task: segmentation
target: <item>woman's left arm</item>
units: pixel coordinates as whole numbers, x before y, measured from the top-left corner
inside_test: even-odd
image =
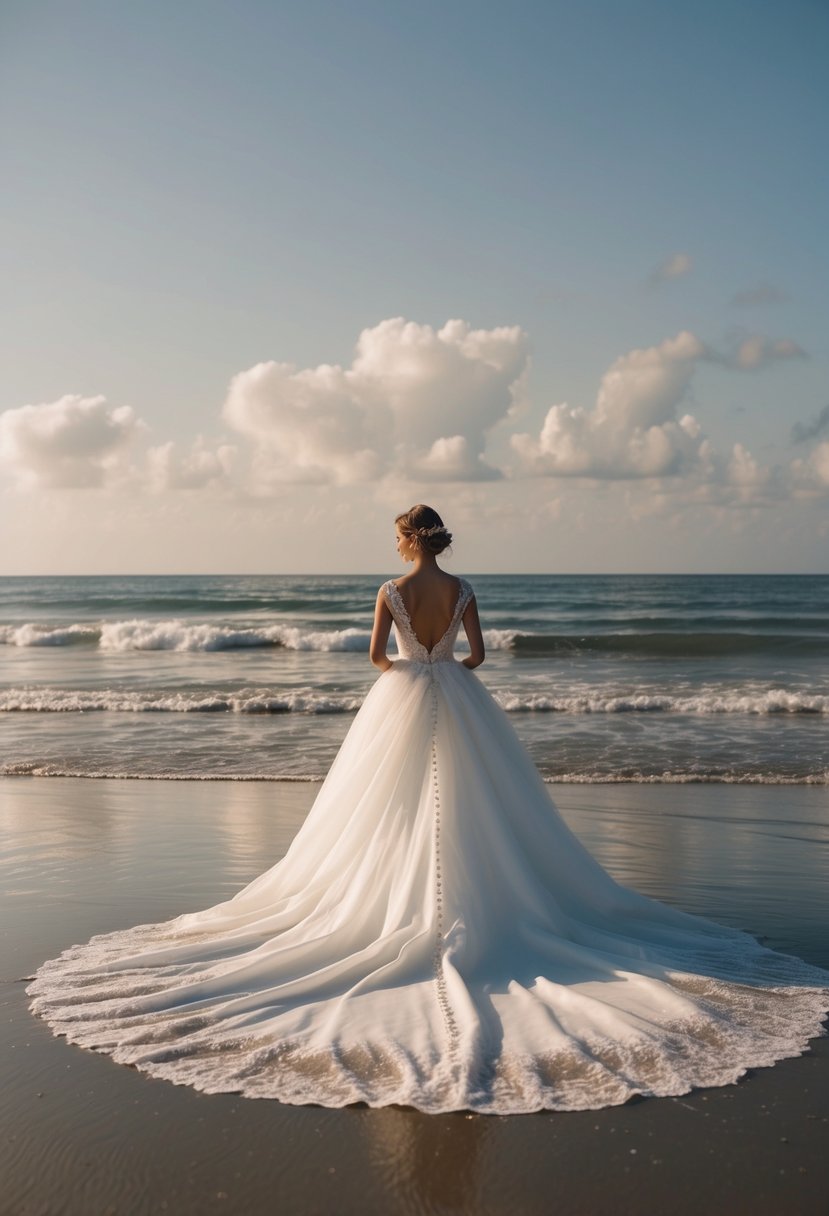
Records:
[[[471,669],[481,665],[485,658],[486,651],[475,597],[473,594],[463,614],[462,621],[470,647],[470,655],[460,661],[465,666]]]
[[[387,670],[393,665],[393,661],[388,658],[386,650],[392,623],[392,616],[386,600],[384,591],[381,586],[377,596],[373,626],[370,645],[370,661],[383,672]]]

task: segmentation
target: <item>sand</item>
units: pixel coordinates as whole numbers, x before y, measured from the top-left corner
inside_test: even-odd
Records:
[[[313,798],[316,786],[255,783],[187,783],[8,778],[0,781],[2,1004],[0,1023],[0,1212],[12,1214],[190,1213],[369,1214],[424,1213],[601,1215],[605,1213],[816,1214],[829,1211],[829,1039],[816,1039],[810,1054],[749,1075],[737,1085],[599,1111],[507,1117],[423,1114],[402,1108],[329,1110],[197,1093],[114,1064],[109,1057],[70,1047],[29,1014],[23,980],[41,960],[96,932],[167,917],[223,899],[283,854]],[[807,787],[567,787],[550,790],[573,826],[615,875],[646,892],[763,934],[770,942],[827,966],[829,909],[827,790]]]

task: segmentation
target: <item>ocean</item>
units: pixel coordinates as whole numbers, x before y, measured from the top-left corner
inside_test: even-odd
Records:
[[[375,594],[384,576],[260,576],[8,577],[0,580],[0,775],[316,781],[325,774],[376,673],[367,656]],[[505,709],[546,780],[553,782],[700,782],[829,784],[829,576],[469,575],[477,595],[489,655],[477,673]]]

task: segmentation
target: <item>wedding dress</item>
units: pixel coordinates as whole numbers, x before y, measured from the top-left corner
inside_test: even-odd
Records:
[[[42,965],[28,991],[55,1033],[159,1077],[196,1088],[329,1106],[406,1104],[431,1113],[461,1109],[504,1114],[549,1109],[586,1109],[622,1103],[632,1095],[679,1095],[694,1087],[732,1083],[748,1069],[800,1054],[820,1029],[829,1001],[829,973],[764,947],[750,936],[668,907],[618,885],[585,850],[565,824],[506,716],[473,672],[453,658],[453,645],[473,588],[463,579],[450,627],[431,651],[419,643],[395,582],[383,585],[402,656],[373,684],[302,827],[284,858],[225,903],[167,922],[101,935]]]

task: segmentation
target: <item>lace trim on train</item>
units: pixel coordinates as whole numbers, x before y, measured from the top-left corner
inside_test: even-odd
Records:
[[[697,1016],[661,1026],[657,1038],[645,1032],[629,1043],[609,1037],[585,1037],[556,1051],[532,1056],[507,1048],[482,1055],[458,1040],[455,1074],[462,1078],[449,1089],[439,1058],[416,1060],[404,1046],[388,1040],[354,1044],[332,1043],[324,1049],[295,1038],[274,1042],[212,1022],[210,1015],[183,1008],[151,1015],[128,1013],[136,992],[164,991],[172,976],[113,975],[108,986],[104,977],[79,974],[77,970],[122,953],[128,938],[150,941],[162,925],[97,937],[42,966],[29,990],[35,1011],[70,1042],[109,1053],[114,1060],[166,1080],[210,1093],[229,1092],[290,1103],[340,1107],[359,1101],[372,1106],[403,1105],[434,1113],[460,1109],[505,1115],[542,1110],[585,1110],[620,1104],[635,1095],[656,1096],[681,1095],[697,1087],[734,1083],[749,1069],[767,1066],[807,1051],[808,1040],[818,1034],[827,1003],[826,989],[794,988],[763,989],[678,973],[669,976],[673,987],[694,996],[700,1007]],[[804,980],[821,972],[803,963]]]

